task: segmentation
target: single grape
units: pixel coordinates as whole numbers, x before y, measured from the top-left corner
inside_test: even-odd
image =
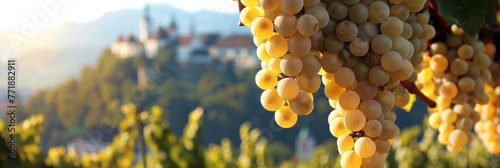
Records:
[[[278,125],[283,128],[290,128],[294,126],[297,121],[298,117],[297,114],[294,113],[289,106],[282,106],[280,109],[275,112],[275,120]]]
[[[262,93],[261,98],[261,103],[264,108],[269,111],[275,111],[279,109],[282,105],[284,101],[283,100],[279,95],[276,89],[267,89]]]
[[[296,81],[290,78],[287,78],[280,80],[278,84],[277,85],[277,92],[281,98],[285,99],[286,100],[291,100],[295,98],[299,93],[299,87]]]

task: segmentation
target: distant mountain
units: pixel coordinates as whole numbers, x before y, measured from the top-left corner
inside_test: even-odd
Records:
[[[140,9],[133,10],[129,9],[108,13],[97,20],[88,23],[82,24],[67,23],[58,27],[39,34],[31,43],[36,47],[63,48],[77,48],[81,47],[90,48],[97,48],[101,49],[111,43],[120,35],[134,34],[137,38],[139,35],[139,28],[138,24],[144,15],[144,11]],[[249,28],[237,27],[238,19],[238,14],[226,14],[206,11],[202,11],[191,13],[185,11],[165,4],[155,4],[150,6],[150,16],[153,23],[151,31],[155,31],[160,26],[167,26],[174,20],[181,34],[187,34],[194,30],[197,33],[220,33],[224,35],[233,34],[250,34]]]
[[[41,87],[45,87],[52,86],[62,81],[70,76],[76,76],[83,65],[93,63],[97,59],[99,51],[108,46],[120,35],[127,35],[132,34],[138,38],[139,36],[139,21],[143,18],[144,12],[142,9],[128,9],[107,13],[97,20],[83,24],[67,23],[38,34],[26,44],[22,46],[24,50],[20,52],[20,59],[19,64],[23,72],[21,78],[30,87],[37,89]],[[209,33],[220,33],[221,35],[238,34],[250,34],[249,28],[237,27],[238,18],[238,14],[225,14],[207,11],[189,12],[164,4],[154,4],[150,6],[150,14],[153,24],[151,30],[154,31],[160,26],[168,26],[173,20],[178,28],[179,34],[184,35],[194,31],[198,34]],[[0,36],[0,57],[2,52],[13,53],[9,39],[5,36]],[[0,32],[0,34],[5,34],[8,32]]]

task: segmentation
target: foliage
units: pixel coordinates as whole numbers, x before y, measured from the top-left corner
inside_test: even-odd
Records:
[[[399,137],[395,139],[386,161],[388,167],[436,167],[440,168],[453,167],[494,167],[499,164],[498,157],[489,153],[484,147],[479,139],[475,136],[471,145],[465,148],[460,152],[456,154],[451,152],[448,152],[444,146],[437,141],[437,131],[429,127],[426,120],[424,120],[423,127],[419,126],[413,126],[402,131]]]
[[[19,160],[5,160],[6,150],[0,151],[0,167],[45,167],[49,166],[56,167],[142,167],[142,162],[135,160],[135,155],[140,155],[135,149],[138,133],[137,124],[143,124],[145,141],[149,151],[146,158],[147,167],[256,167],[269,167],[292,168],[315,167],[339,167],[340,156],[336,153],[336,141],[329,140],[315,147],[311,160],[297,160],[291,157],[276,162],[271,148],[284,147],[275,143],[268,144],[268,140],[261,135],[260,129],[252,127],[248,122],[241,125],[239,129],[241,143],[237,149],[228,138],[223,138],[220,144],[210,144],[206,150],[202,143],[201,134],[201,127],[203,127],[203,110],[198,108],[191,112],[182,137],[178,138],[170,129],[168,121],[162,119],[164,114],[163,110],[158,106],[154,106],[148,111],[141,111],[131,104],[126,104],[121,107],[124,117],[120,121],[120,129],[113,142],[106,149],[95,154],[78,154],[74,151],[68,150],[62,146],[49,149],[46,159],[40,147],[39,140],[43,119],[41,115],[32,116],[22,122],[20,131],[16,133],[18,146]],[[411,127],[403,130],[399,138],[395,139],[386,161],[388,167],[490,167],[498,165],[498,156],[489,154],[477,137],[470,146],[457,154],[450,153],[436,140],[437,132],[426,125],[427,121],[424,121],[423,134],[420,126]],[[4,132],[0,138],[0,149],[6,149],[4,137],[8,136]],[[0,126],[5,125],[0,121]]]
[[[463,28],[465,33],[470,36],[475,36],[482,24],[485,20],[486,16],[491,14],[495,12],[494,5],[499,2],[496,0],[482,0],[478,1],[470,0],[437,0],[439,8],[439,12],[443,17],[449,25],[457,24],[457,26]]]

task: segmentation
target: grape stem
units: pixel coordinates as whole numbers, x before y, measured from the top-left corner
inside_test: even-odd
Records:
[[[424,101],[428,106],[432,108],[436,107],[436,102],[429,98],[425,95],[416,87],[415,83],[407,81],[401,81],[400,84],[402,84],[408,91],[408,92],[416,95]]]
[[[436,0],[429,0],[429,6],[431,18],[433,22],[433,24],[436,29],[436,35],[433,41],[445,41],[445,39],[450,28],[447,25],[447,23],[441,15],[440,15],[438,6]],[[429,43],[431,42],[430,40]]]

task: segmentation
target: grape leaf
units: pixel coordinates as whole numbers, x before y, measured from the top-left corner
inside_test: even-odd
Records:
[[[485,20],[486,15],[494,11],[494,5],[499,2],[496,0],[436,0],[438,4],[439,10],[440,15],[445,19],[448,25],[457,24],[457,26],[461,27],[467,35],[474,36],[477,32],[481,25]]]

